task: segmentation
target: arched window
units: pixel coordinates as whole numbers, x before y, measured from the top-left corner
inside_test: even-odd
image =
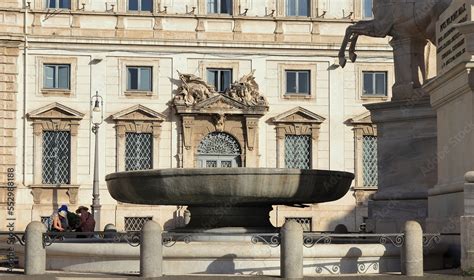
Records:
[[[197,150],[197,166],[203,168],[222,168],[241,167],[241,162],[240,158],[241,150],[239,143],[235,138],[228,134],[220,132],[212,132],[203,138],[200,143]]]

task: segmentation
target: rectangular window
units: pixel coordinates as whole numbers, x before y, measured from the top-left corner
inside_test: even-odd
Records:
[[[152,91],[152,67],[127,67],[127,91]]]
[[[136,11],[141,12],[139,11],[153,12],[153,0],[128,0],[128,11]]]
[[[153,137],[151,133],[131,133],[127,132],[125,140],[125,171],[143,170],[152,169],[153,147]]]
[[[310,71],[308,70],[287,70],[285,71],[286,75],[286,94],[293,94],[310,95]]]
[[[71,0],[47,0],[47,8],[54,9],[71,9]]]
[[[310,0],[286,0],[286,6],[287,16],[300,16],[309,17],[311,9],[310,4]]]
[[[373,5],[373,0],[363,0],[362,3],[362,18],[365,19],[369,19],[373,18],[373,13],[372,9]]]
[[[222,14],[228,14],[232,15],[232,7],[233,5],[232,0],[207,0],[208,13],[213,14],[211,13]]]
[[[371,136],[363,135],[363,156],[362,160],[363,172],[363,181],[364,187],[369,188],[377,188],[378,184],[378,177],[377,154],[377,136]]]
[[[44,79],[43,88],[48,89],[70,89],[70,64],[44,64]]]
[[[70,184],[70,168],[71,164],[70,160],[71,146],[71,136],[69,131],[43,131],[42,156],[42,184]]]
[[[217,92],[224,92],[230,87],[232,79],[232,69],[207,69],[207,79],[209,84],[214,86]]]
[[[128,232],[131,231],[141,231],[146,222],[153,220],[152,217],[148,216],[146,217],[124,217],[124,222],[125,226],[124,230]]]
[[[307,169],[311,169],[311,135],[285,135],[285,167],[288,168]]]
[[[363,74],[363,96],[387,96],[387,72],[382,72],[364,71]]]

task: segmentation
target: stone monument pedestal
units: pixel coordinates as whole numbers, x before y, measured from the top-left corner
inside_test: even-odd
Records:
[[[419,95],[413,95],[412,99],[365,105],[371,113],[373,123],[377,124],[378,138],[378,159],[379,181],[378,191],[369,202],[369,213],[368,228],[378,233],[401,232],[406,221],[411,220],[417,220],[424,228],[428,210],[428,189],[435,185],[437,169],[436,154],[436,113],[431,107],[428,97],[419,90]]]
[[[466,183],[464,189],[464,206],[465,210],[463,215],[460,220],[461,242],[461,268],[465,274],[474,275],[474,171],[471,171],[465,174]]]

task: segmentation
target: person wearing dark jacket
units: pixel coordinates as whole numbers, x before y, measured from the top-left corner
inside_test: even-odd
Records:
[[[80,206],[76,211],[76,212],[80,217],[80,222],[78,228],[77,226],[77,231],[80,232],[93,232],[95,228],[95,221],[93,216],[89,211],[88,213],[88,208],[84,206]]]

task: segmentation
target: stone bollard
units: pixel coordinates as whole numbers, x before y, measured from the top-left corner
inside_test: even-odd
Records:
[[[25,250],[25,264],[24,273],[27,275],[38,275],[45,274],[46,262],[46,251],[43,244],[43,235],[46,231],[44,224],[38,221],[34,221],[29,223],[26,229]]]
[[[144,226],[141,232],[140,257],[140,273],[142,277],[161,277],[162,275],[163,256],[162,233],[161,226],[157,223],[153,221],[148,221]]]
[[[281,277],[285,279],[303,279],[303,230],[301,225],[297,222],[293,220],[288,220],[280,230],[281,235],[280,256],[281,260],[280,261]]]
[[[117,230],[114,224],[108,223],[110,224],[106,224],[104,228],[104,238],[107,238],[112,239],[116,236]]]
[[[406,276],[423,276],[423,231],[421,226],[418,222],[414,221],[406,221],[404,229],[405,238],[404,247],[402,251],[402,273],[406,274]]]

